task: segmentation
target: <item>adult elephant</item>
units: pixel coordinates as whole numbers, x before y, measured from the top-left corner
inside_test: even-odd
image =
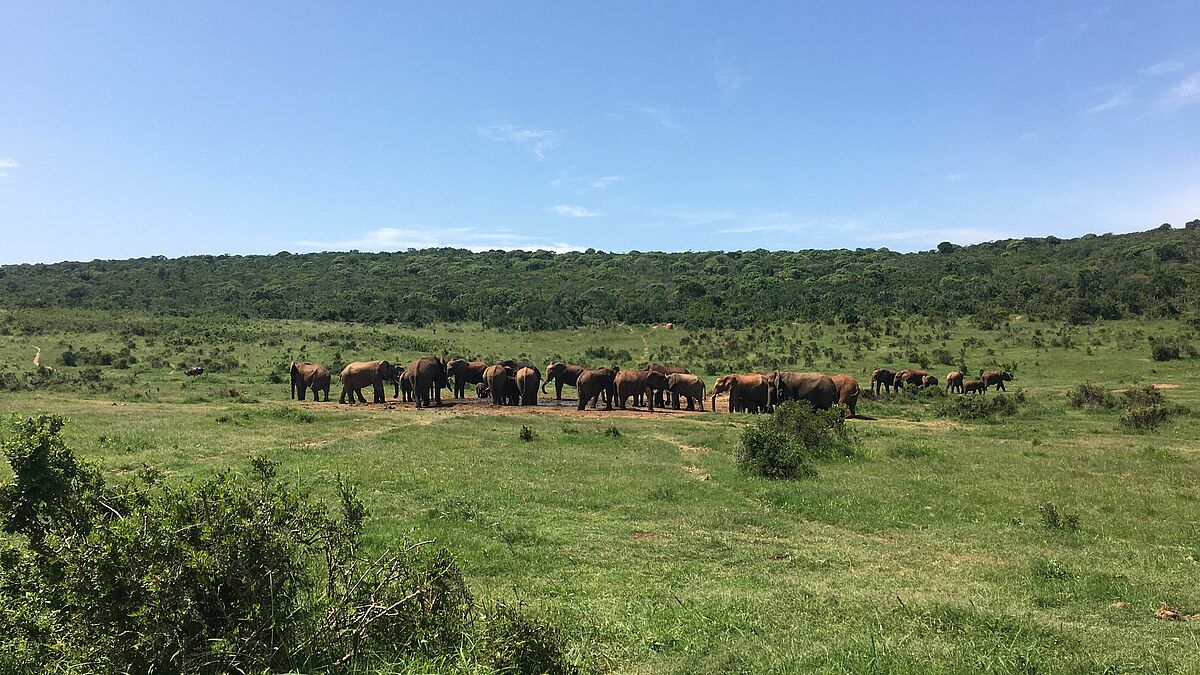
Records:
[[[325,395],[324,401],[328,402],[332,376],[328,370],[320,365],[304,362],[291,362],[289,368],[291,383],[291,398],[305,401],[306,390],[311,390],[315,401],[321,401],[319,393],[323,391]]]
[[[769,376],[759,373],[749,373],[745,374],[730,374],[723,376],[716,381],[710,393],[712,410],[716,411],[716,399],[719,394],[729,392],[728,407],[728,412],[758,412],[766,410],[769,402],[770,380]]]
[[[446,364],[447,377],[453,379],[453,397],[457,399],[464,399],[467,385],[483,383],[483,373],[489,365],[482,361],[468,361],[458,358],[449,360]]]
[[[428,407],[431,403],[442,406],[441,389],[449,386],[447,379],[446,364],[440,357],[428,356],[417,359],[405,369],[403,377],[411,384],[414,398],[417,408]]]
[[[1004,382],[1013,380],[1013,376],[1006,371],[993,371],[981,371],[979,379],[983,382],[984,389],[994,386],[1000,391],[1006,391]]]
[[[895,379],[894,385],[897,390],[905,386],[912,385],[920,387],[923,379],[929,374],[924,370],[914,369],[905,369],[898,372]]]
[[[545,388],[547,383],[553,382],[555,389],[555,400],[562,400],[562,390],[564,386],[576,387],[579,376],[586,370],[583,366],[567,364],[560,361],[547,365],[546,377],[541,386],[541,393],[547,394]]]
[[[680,409],[680,397],[687,398],[687,410],[694,410],[697,402],[700,411],[704,411],[703,401],[705,400],[706,384],[703,379],[695,375],[686,373],[675,373],[667,376],[667,389],[672,395],[672,405],[675,410]]]
[[[654,411],[655,400],[659,392],[667,388],[667,376],[658,371],[648,370],[640,371],[622,371],[617,374],[615,381],[615,385],[618,407],[625,410],[627,398],[634,397],[636,406],[638,395],[647,394],[646,399],[650,413]]]
[[[859,383],[856,378],[848,374],[837,374],[830,377],[837,389],[837,403],[846,409],[849,417],[856,417],[856,406],[860,393]]]
[[[584,370],[579,376],[576,384],[578,400],[577,410],[583,410],[590,401],[594,409],[601,396],[605,401],[605,410],[612,410],[612,401],[616,396],[615,380],[620,370],[615,368],[601,368]]]
[[[345,403],[354,404],[356,395],[359,403],[366,403],[361,390],[367,386],[371,386],[373,391],[373,403],[382,403],[386,401],[383,383],[390,380],[395,386],[394,398],[399,396],[399,370],[387,360],[379,360],[366,362],[351,362],[340,373],[342,388],[338,403]]]
[[[646,366],[643,370],[659,372],[666,376],[674,374],[690,374],[690,370],[682,367],[651,363]],[[660,407],[665,407],[665,394],[666,390],[657,390],[655,404]],[[676,409],[678,408],[678,397],[673,396],[673,404]]]
[[[963,393],[963,387],[964,373],[958,370],[949,372],[946,376],[946,381],[945,390],[948,394],[950,392]]]
[[[501,364],[497,363],[492,365],[485,369],[484,378],[484,382],[490,394],[493,405],[505,405],[509,400],[509,393],[508,391],[509,381],[513,374],[512,370]]]
[[[838,388],[828,375],[817,372],[774,371],[769,377],[769,405],[773,407],[787,401],[807,401],[815,408],[828,410],[838,400]]]
[[[881,388],[889,394],[896,382],[896,371],[889,369],[874,369],[871,375],[871,384],[872,392],[877,395],[880,393]]]
[[[516,382],[520,397],[520,405],[525,406],[529,405],[536,406],[538,398],[538,388],[540,380],[540,376],[537,370],[532,368],[524,367],[516,372]]]

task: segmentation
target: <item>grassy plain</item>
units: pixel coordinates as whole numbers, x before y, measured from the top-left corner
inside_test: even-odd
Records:
[[[75,376],[90,366],[62,366],[63,351],[127,352],[137,360],[126,368],[101,365],[92,383],[0,392],[0,412],[67,414],[69,445],[116,477],[149,463],[181,478],[207,475],[258,454],[282,461],[281,472],[319,495],[330,495],[337,474],[356,484],[371,511],[369,542],[383,550],[403,536],[435,540],[459,556],[475,591],[486,597],[518,600],[565,631],[575,660],[588,672],[1148,672],[1200,672],[1200,622],[1158,621],[1153,612],[1165,604],[1200,613],[1200,449],[1194,416],[1185,414],[1150,432],[1119,431],[1117,411],[1072,408],[1063,394],[1085,379],[1114,389],[1159,383],[1168,400],[1200,411],[1200,372],[1194,360],[1152,362],[1147,338],[1192,334],[1179,322],[1108,322],[1083,328],[1013,319],[994,330],[919,322],[874,326],[779,325],[744,332],[615,326],[537,333],[505,332],[464,325],[417,329],[283,321],[236,321],[0,311],[0,373],[29,373],[35,346],[58,375]],[[285,364],[294,357],[329,363],[384,357],[404,363],[422,353],[635,365],[650,359],[682,364],[707,375],[775,366],[852,373],[865,385],[873,366],[914,366],[925,357],[939,377],[960,362],[971,370],[1008,365],[1026,396],[1016,415],[988,421],[941,417],[938,395],[864,400],[850,426],[864,449],[858,458],[820,463],[816,479],[776,483],[742,474],[733,459],[738,436],[750,415],[666,413],[619,415],[554,409],[492,409],[477,403],[424,412],[397,404],[349,407],[288,401]],[[1078,530],[1046,527],[1040,508],[1048,501],[1079,519]],[[188,380],[180,366],[209,363],[208,374]],[[531,442],[518,438],[522,425],[537,433]]]

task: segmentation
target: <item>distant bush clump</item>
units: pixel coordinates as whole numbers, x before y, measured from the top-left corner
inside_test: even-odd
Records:
[[[812,462],[821,459],[855,456],[858,452],[858,445],[850,435],[839,410],[816,410],[806,402],[786,402],[778,407],[773,415],[763,417],[744,430],[737,451],[737,461],[740,468],[748,473],[771,479],[793,479],[817,476],[818,471]]]
[[[948,397],[942,402],[933,407],[934,414],[940,417],[974,420],[984,420],[993,419],[1000,416],[1010,416],[1016,414],[1025,400],[1024,393],[1019,391],[1014,394],[998,394],[994,396],[958,396]]]
[[[1043,524],[1047,529],[1075,531],[1079,529],[1080,520],[1077,514],[1061,512],[1054,502],[1045,502],[1039,509]]]
[[[97,470],[76,458],[62,441],[63,417],[13,418],[1,446],[12,468],[12,479],[0,485],[0,524],[9,536],[0,545],[0,672],[327,672],[364,671],[400,660],[449,658],[509,669],[534,668],[539,672],[571,672],[559,635],[553,628],[508,609],[494,614],[479,610],[454,559],[445,551],[427,551],[423,545],[401,542],[382,556],[362,551],[362,531],[368,512],[351,487],[339,483],[340,501],[335,514],[276,477],[276,464],[256,458],[248,478],[227,470],[199,483],[170,484],[149,468],[129,483],[107,485]]]
[[[1172,407],[1164,404],[1154,404],[1129,408],[1121,414],[1118,424],[1121,429],[1129,431],[1141,431],[1153,429],[1168,421],[1174,414]]]
[[[1078,408],[1089,407],[1114,408],[1117,404],[1115,397],[1108,389],[1088,382],[1084,382],[1077,385],[1068,391],[1066,395],[1071,405]]]
[[[1182,337],[1153,337],[1149,338],[1152,358],[1156,361],[1165,361],[1181,359],[1185,357],[1196,358],[1197,350]]]

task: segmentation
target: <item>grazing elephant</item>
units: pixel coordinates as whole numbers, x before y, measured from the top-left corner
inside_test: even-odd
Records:
[[[982,394],[986,392],[987,388],[985,383],[981,380],[976,380],[974,379],[964,382],[963,387],[963,393]]]
[[[605,399],[606,410],[612,410],[612,400],[616,398],[615,380],[620,371],[616,367],[610,368],[587,369],[579,375],[576,385],[578,399],[577,410],[583,410],[590,401],[594,409],[601,396]]]
[[[516,382],[520,395],[520,405],[524,406],[529,405],[537,406],[538,396],[538,389],[540,377],[536,369],[526,367],[516,371]]]
[[[503,405],[507,403],[509,399],[507,388],[509,381],[513,374],[511,370],[503,365],[499,364],[493,364],[486,369],[484,375],[485,384],[490,394],[493,405]]]
[[[681,367],[650,363],[645,366],[644,370],[649,371],[655,371],[667,376],[674,374],[690,374],[690,370]],[[665,407],[665,396],[668,391],[664,389],[659,389],[656,393],[655,405],[661,407]],[[672,395],[672,402],[674,407],[678,410],[679,404],[678,396]]]
[[[289,369],[291,380],[291,398],[305,401],[306,390],[311,389],[315,400],[320,402],[319,392],[323,391],[325,395],[324,401],[328,402],[332,376],[330,372],[322,366],[305,362],[301,363],[291,362]]]
[[[716,411],[716,397],[722,393],[729,391],[728,412],[758,412],[766,410],[769,402],[770,377],[760,373],[749,373],[747,374],[729,374],[718,379],[710,393],[712,410]]]
[[[453,378],[453,397],[457,399],[464,399],[467,385],[482,383],[484,370],[489,366],[484,361],[468,361],[461,359],[451,359],[446,364],[447,378]]]
[[[923,370],[913,369],[905,369],[897,372],[894,383],[894,387],[898,390],[904,386],[910,385],[920,386],[923,377],[927,376],[927,372]]]
[[[860,389],[857,379],[848,374],[837,374],[830,377],[837,389],[837,403],[845,408],[848,413],[848,417],[856,417],[856,404],[860,394]]]
[[[546,394],[545,388],[547,383],[553,382],[555,387],[555,400],[561,400],[563,385],[576,387],[579,376],[587,369],[583,367],[559,362],[547,365],[546,378],[541,385],[542,394]]]
[[[895,382],[897,373],[893,370],[889,369],[875,369],[871,375],[871,382],[872,392],[877,395],[880,393],[881,388],[888,393],[890,393]]]
[[[394,398],[399,395],[399,369],[386,360],[364,362],[354,362],[347,365],[340,373],[342,388],[338,403],[345,403],[354,404],[356,395],[359,403],[367,403],[360,390],[369,385],[373,388],[373,403],[382,403],[386,401],[384,386],[384,381],[392,381],[395,386]]]
[[[1013,376],[1006,371],[981,371],[980,375],[980,379],[983,383],[985,389],[994,386],[1000,391],[1006,391],[1004,382],[1013,380]]]
[[[829,376],[818,372],[806,372],[774,371],[769,377],[769,406],[774,407],[786,401],[803,400],[809,401],[813,407],[828,410],[839,399],[837,386]]]
[[[939,384],[938,378],[934,376],[930,375],[926,375],[921,378],[920,383],[921,388],[937,387]]]
[[[683,373],[674,373],[667,376],[667,390],[672,394],[672,405],[675,410],[680,409],[680,396],[687,399],[687,410],[694,410],[697,402],[700,411],[704,411],[703,401],[705,400],[706,384],[703,379],[695,375]]]
[[[440,407],[442,403],[440,389],[450,386],[447,379],[446,363],[439,357],[433,356],[428,356],[417,359],[405,369],[403,378],[411,384],[414,398],[417,408],[427,407],[432,403]]]
[[[946,375],[946,392],[963,393],[963,385],[964,373],[957,371],[952,371]]]
[[[626,409],[626,402],[629,397],[634,397],[636,406],[638,395],[649,394],[646,399],[650,413],[654,411],[656,393],[667,388],[667,376],[657,371],[647,370],[639,371],[622,371],[617,374],[615,382],[616,393],[618,408]]]

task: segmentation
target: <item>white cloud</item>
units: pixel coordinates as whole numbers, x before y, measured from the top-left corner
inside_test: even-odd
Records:
[[[10,169],[20,167],[19,163],[13,160],[5,158],[0,158],[0,169]]]
[[[947,174],[946,180],[950,182],[957,182],[962,180],[966,178],[967,174],[959,172]]]
[[[368,231],[358,238],[334,241],[299,241],[294,244],[303,249],[318,251],[341,250],[390,251],[412,248],[418,249],[448,247],[468,249],[472,251],[501,250],[545,250],[557,253],[584,250],[584,247],[562,242],[547,242],[540,238],[521,235],[508,230],[487,231],[472,227],[443,228],[423,227],[386,227]]]
[[[1177,107],[1200,102],[1200,70],[1178,82],[1168,90],[1162,99],[1162,103],[1169,106]]]
[[[1177,71],[1182,69],[1186,66],[1182,62],[1174,60],[1165,60],[1160,62],[1139,70],[1137,74],[1147,77],[1153,77]]]
[[[982,228],[932,228],[928,229],[907,229],[899,231],[879,231],[870,233],[870,238],[886,241],[896,241],[900,242],[919,241],[931,242],[950,241],[957,244],[967,245],[1010,238],[1006,234],[997,230]]]
[[[625,176],[615,175],[610,176],[603,176],[596,179],[591,182],[591,187],[594,189],[605,189],[618,182],[625,180]]]
[[[592,218],[600,216],[600,213],[594,212],[580,206],[567,204],[558,204],[549,208],[550,211],[558,215],[573,218]]]
[[[776,223],[739,226],[718,230],[717,234],[738,234],[761,233],[776,233],[774,234],[794,233],[811,230],[810,225],[806,223],[796,222],[782,222]]]
[[[525,146],[540,160],[544,158],[546,151],[561,144],[566,132],[555,130],[536,129],[519,127],[508,123],[502,123],[476,128],[477,133],[484,138],[497,142],[507,142]]]
[[[1025,141],[1030,141],[1043,135],[1048,131],[1044,127],[1039,129],[1033,130],[1022,134],[1019,136],[1020,140]]]
[[[638,111],[661,127],[673,131],[682,131],[682,127],[675,121],[673,113],[669,108],[656,106],[641,105],[636,108]]]
[[[1104,102],[1085,110],[1082,114],[1087,115],[1093,115],[1111,110],[1117,109],[1128,105],[1132,100],[1129,88],[1121,88],[1116,91]]]
[[[573,166],[569,169],[560,170],[554,178],[550,180],[550,186],[554,188],[561,188],[579,191],[605,190],[617,183],[626,180],[625,176],[617,175],[609,175],[592,178],[575,174]]]

